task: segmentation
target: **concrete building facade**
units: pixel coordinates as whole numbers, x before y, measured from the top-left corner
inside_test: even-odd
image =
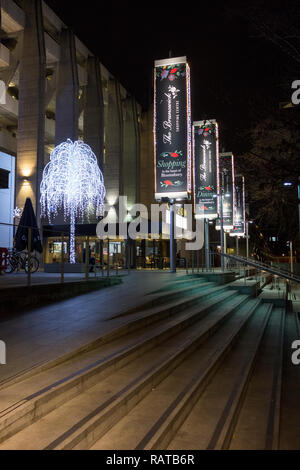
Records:
[[[14,208],[23,208],[27,197],[31,198],[38,222],[41,226],[44,243],[44,264],[59,263],[62,252],[61,232],[68,231],[69,225],[61,213],[54,219],[54,230],[49,225],[48,219],[41,219],[40,200],[40,185],[44,168],[54,147],[69,138],[73,140],[82,139],[93,149],[104,176],[106,191],[106,200],[112,207],[109,213],[109,222],[118,222],[119,195],[127,195],[127,209],[132,208],[137,203],[145,203],[149,212],[154,199],[153,140],[153,111],[143,112],[141,106],[101,62],[101,57],[96,57],[47,5],[43,0],[1,0],[0,84],[5,88],[4,96],[0,93],[0,172],[9,172],[8,187],[0,187],[0,247],[12,247],[15,228],[9,224],[17,225],[19,219],[13,216]],[[112,260],[122,265],[140,266],[153,265],[163,257],[168,264],[168,242],[160,243],[159,238],[126,242],[118,235],[103,244],[96,237],[96,219],[80,224],[76,232],[76,261],[84,263],[88,236],[91,249],[95,258],[105,262]],[[63,241],[66,245],[65,256],[68,261],[68,241]]]
[[[49,160],[49,156],[54,146],[68,139],[82,139],[92,147],[104,176],[108,202],[114,206],[117,218],[118,196],[124,194],[128,195],[128,206],[139,202],[140,191],[139,186],[140,134],[142,108],[100,61],[74,34],[48,6],[43,0],[1,0],[0,80],[5,84],[6,90],[4,98],[0,100],[0,169],[12,168],[10,180],[13,184],[7,189],[14,193],[9,195],[10,209],[17,206],[22,209],[27,197],[31,198],[38,220],[40,216],[39,190],[43,169]],[[0,245],[11,247],[13,230],[1,229],[8,232],[0,241]],[[0,208],[0,222],[7,222],[7,209]]]

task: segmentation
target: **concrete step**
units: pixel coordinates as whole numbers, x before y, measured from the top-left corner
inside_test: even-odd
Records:
[[[258,355],[260,346],[272,312],[272,304],[262,304],[258,308],[234,347],[211,381],[198,399],[194,406],[188,402],[191,412],[181,425],[168,444],[168,449],[172,450],[179,449],[226,449],[231,440],[235,424]]]
[[[156,305],[161,305],[165,303],[170,301],[170,299],[179,299],[192,294],[196,294],[207,289],[213,288],[217,286],[214,282],[205,281],[205,282],[196,283],[196,285],[193,284],[184,286],[180,286],[174,291],[172,290],[168,292],[164,293],[163,291],[155,293],[151,292],[145,296],[150,299],[135,307],[113,317],[111,318],[117,318],[121,317],[147,309],[154,307]]]
[[[283,346],[285,323],[285,313],[283,308],[274,308],[264,336],[261,344],[260,353],[251,378],[244,401],[235,426],[233,438],[227,447],[231,449],[258,450],[277,450],[279,445],[280,410],[281,394],[283,350]]]
[[[197,304],[218,294],[224,292],[229,289],[223,286],[213,287],[209,286],[202,291],[197,293],[193,291],[191,295],[185,295],[181,297],[173,299],[171,295],[168,302],[163,302],[162,306],[156,301],[152,306],[152,301],[147,303],[148,308],[130,314],[124,315],[122,319],[118,318],[110,322],[111,326],[108,331],[95,340],[88,343],[72,351],[53,360],[40,364],[39,366],[28,369],[17,375],[0,382],[0,391],[7,387],[28,379],[35,375],[53,368],[61,364],[71,360],[81,354],[85,354],[97,348],[113,341],[140,329],[162,320],[183,310]]]
[[[135,358],[198,321],[212,309],[226,301],[236,298],[236,292],[229,290],[218,290],[212,298],[210,293],[201,296],[201,304],[197,303],[193,308],[190,304],[189,310],[185,312],[177,311],[171,316],[163,316],[161,320],[153,325],[149,324],[146,332],[137,334],[135,330],[124,337],[122,342],[119,338],[105,346],[78,355],[49,369],[44,370],[22,381],[14,384],[0,392],[0,401],[2,410],[0,414],[0,441],[20,430],[49,413],[67,400],[72,398],[92,386],[98,381],[107,376]],[[238,299],[242,300],[247,297],[243,296]]]
[[[291,348],[294,341],[300,339],[300,332],[299,313],[293,312],[288,312],[286,315],[285,330],[284,353],[282,377],[282,395],[280,417],[280,436],[279,446],[280,450],[291,450],[300,449],[300,408],[299,404],[300,390],[300,365],[296,366],[292,361],[292,355],[296,350]]]
[[[99,437],[109,429],[132,408],[158,384],[176,368],[179,364],[223,324],[246,299],[246,296],[236,296],[235,300],[222,305],[196,323],[188,327],[171,338],[130,362],[121,369],[100,381],[95,385],[74,398],[69,400],[46,416],[4,442],[0,448],[31,448],[34,441],[34,448],[58,449],[87,448]]]
[[[107,433],[94,444],[90,449],[113,449],[118,441],[118,449],[146,449],[165,448],[165,439],[172,435],[174,426],[178,418],[182,420],[187,407],[192,406],[195,391],[204,388],[225,358],[228,352],[251,317],[259,302],[251,299],[237,308],[235,312],[222,327],[218,330],[187,358],[162,382],[134,408]],[[138,432],[133,431],[138,428]]]

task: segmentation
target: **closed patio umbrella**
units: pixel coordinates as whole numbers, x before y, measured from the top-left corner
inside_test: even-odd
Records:
[[[31,227],[31,251],[35,251],[42,252],[42,247],[40,235],[35,214],[33,208],[32,203],[30,198],[27,198],[25,204],[17,231],[15,237],[15,247],[18,251],[22,251],[28,248],[28,227]]]

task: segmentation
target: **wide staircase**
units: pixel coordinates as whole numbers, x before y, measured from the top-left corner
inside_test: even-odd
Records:
[[[173,449],[300,449],[300,423],[299,402],[300,366],[294,366],[291,361],[291,342],[300,337],[299,320],[297,314],[285,313],[284,308],[240,292],[233,284],[218,285],[202,276],[181,276],[153,295],[140,307],[115,318],[116,327],[98,339],[66,355],[31,369],[0,384],[0,449]]]

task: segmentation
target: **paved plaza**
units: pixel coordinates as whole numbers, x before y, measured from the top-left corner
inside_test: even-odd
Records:
[[[23,314],[14,314],[11,319],[0,320],[0,339],[6,342],[7,350],[7,364],[0,369],[0,382],[28,368],[40,363],[54,358],[93,340],[125,321],[122,317],[111,319],[113,317],[127,310],[137,306],[147,301],[151,292],[161,287],[175,277],[180,277],[182,273],[171,274],[167,271],[131,271],[129,275],[123,277],[123,284],[82,295],[49,305],[33,309]],[[32,278],[39,282],[50,282],[54,277],[50,274],[43,276],[38,273]],[[68,275],[69,279],[74,280],[75,275]],[[9,279],[18,279],[18,274],[16,276]],[[1,279],[3,288],[4,275]]]

